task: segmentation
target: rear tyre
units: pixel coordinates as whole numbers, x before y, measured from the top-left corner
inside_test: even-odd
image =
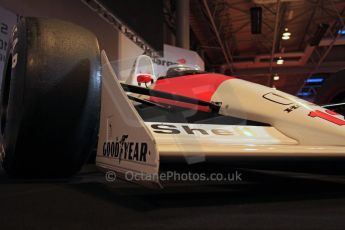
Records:
[[[97,39],[90,31],[73,24],[57,20],[36,18],[23,18],[13,31],[9,47],[1,86],[0,105],[0,117],[1,153],[2,165],[9,175],[19,177],[66,177],[77,173],[87,159],[97,138],[100,106],[100,55]]]

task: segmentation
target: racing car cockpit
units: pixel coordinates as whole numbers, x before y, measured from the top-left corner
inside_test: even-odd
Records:
[[[165,76],[162,76],[158,78],[158,80],[163,79],[176,77],[190,75],[206,73],[205,71],[201,71],[199,67],[198,66],[194,66],[182,64],[177,64],[179,65],[174,65],[170,67],[167,71]]]
[[[142,84],[147,88],[150,84],[152,85],[157,78],[156,78],[152,60],[149,56],[145,55],[140,55],[140,56],[136,58],[129,76],[126,81],[127,84],[134,85],[142,86]]]
[[[207,72],[200,70],[200,67],[195,65],[180,64],[174,65],[169,66],[169,67],[165,74],[157,78],[154,68],[152,59],[146,55],[141,55],[137,57],[133,65],[130,75],[126,80],[126,84],[144,86],[147,88],[151,85],[157,80],[167,79],[168,78],[172,78],[189,75],[202,74]]]

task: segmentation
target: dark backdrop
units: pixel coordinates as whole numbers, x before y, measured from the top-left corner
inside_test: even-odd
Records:
[[[164,20],[163,13],[163,0],[100,0],[100,2],[119,19],[135,32],[143,39],[154,49],[157,51],[163,51],[163,24]]]

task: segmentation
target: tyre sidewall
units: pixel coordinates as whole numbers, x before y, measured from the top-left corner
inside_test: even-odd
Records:
[[[8,51],[6,57],[7,57],[5,65],[3,77],[8,79],[2,79],[0,100],[1,102],[1,116],[6,116],[6,124],[2,133],[1,134],[2,141],[1,142],[1,148],[4,152],[3,161],[3,167],[9,171],[14,172],[16,167],[23,163],[18,159],[16,159],[15,152],[15,148],[22,119],[22,114],[24,114],[24,103],[25,94],[24,90],[25,84],[25,79],[27,55],[26,33],[25,20],[21,20],[19,24],[13,29],[9,45],[10,49]],[[5,87],[9,87],[8,100],[7,107],[3,106],[7,97],[3,94],[7,92],[6,91]],[[7,68],[11,68],[11,74],[7,76],[6,75]],[[11,82],[6,86],[6,80]]]

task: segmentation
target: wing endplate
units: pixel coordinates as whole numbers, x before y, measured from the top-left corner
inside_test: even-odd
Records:
[[[102,63],[102,89],[101,110],[100,129],[96,161],[96,165],[104,171],[112,171],[116,172],[116,176],[131,182],[140,184],[151,187],[161,187],[160,183],[157,176],[159,169],[159,155],[156,146],[155,140],[152,134],[148,129],[123,90],[110,64],[104,51],[102,51],[101,59]]]

